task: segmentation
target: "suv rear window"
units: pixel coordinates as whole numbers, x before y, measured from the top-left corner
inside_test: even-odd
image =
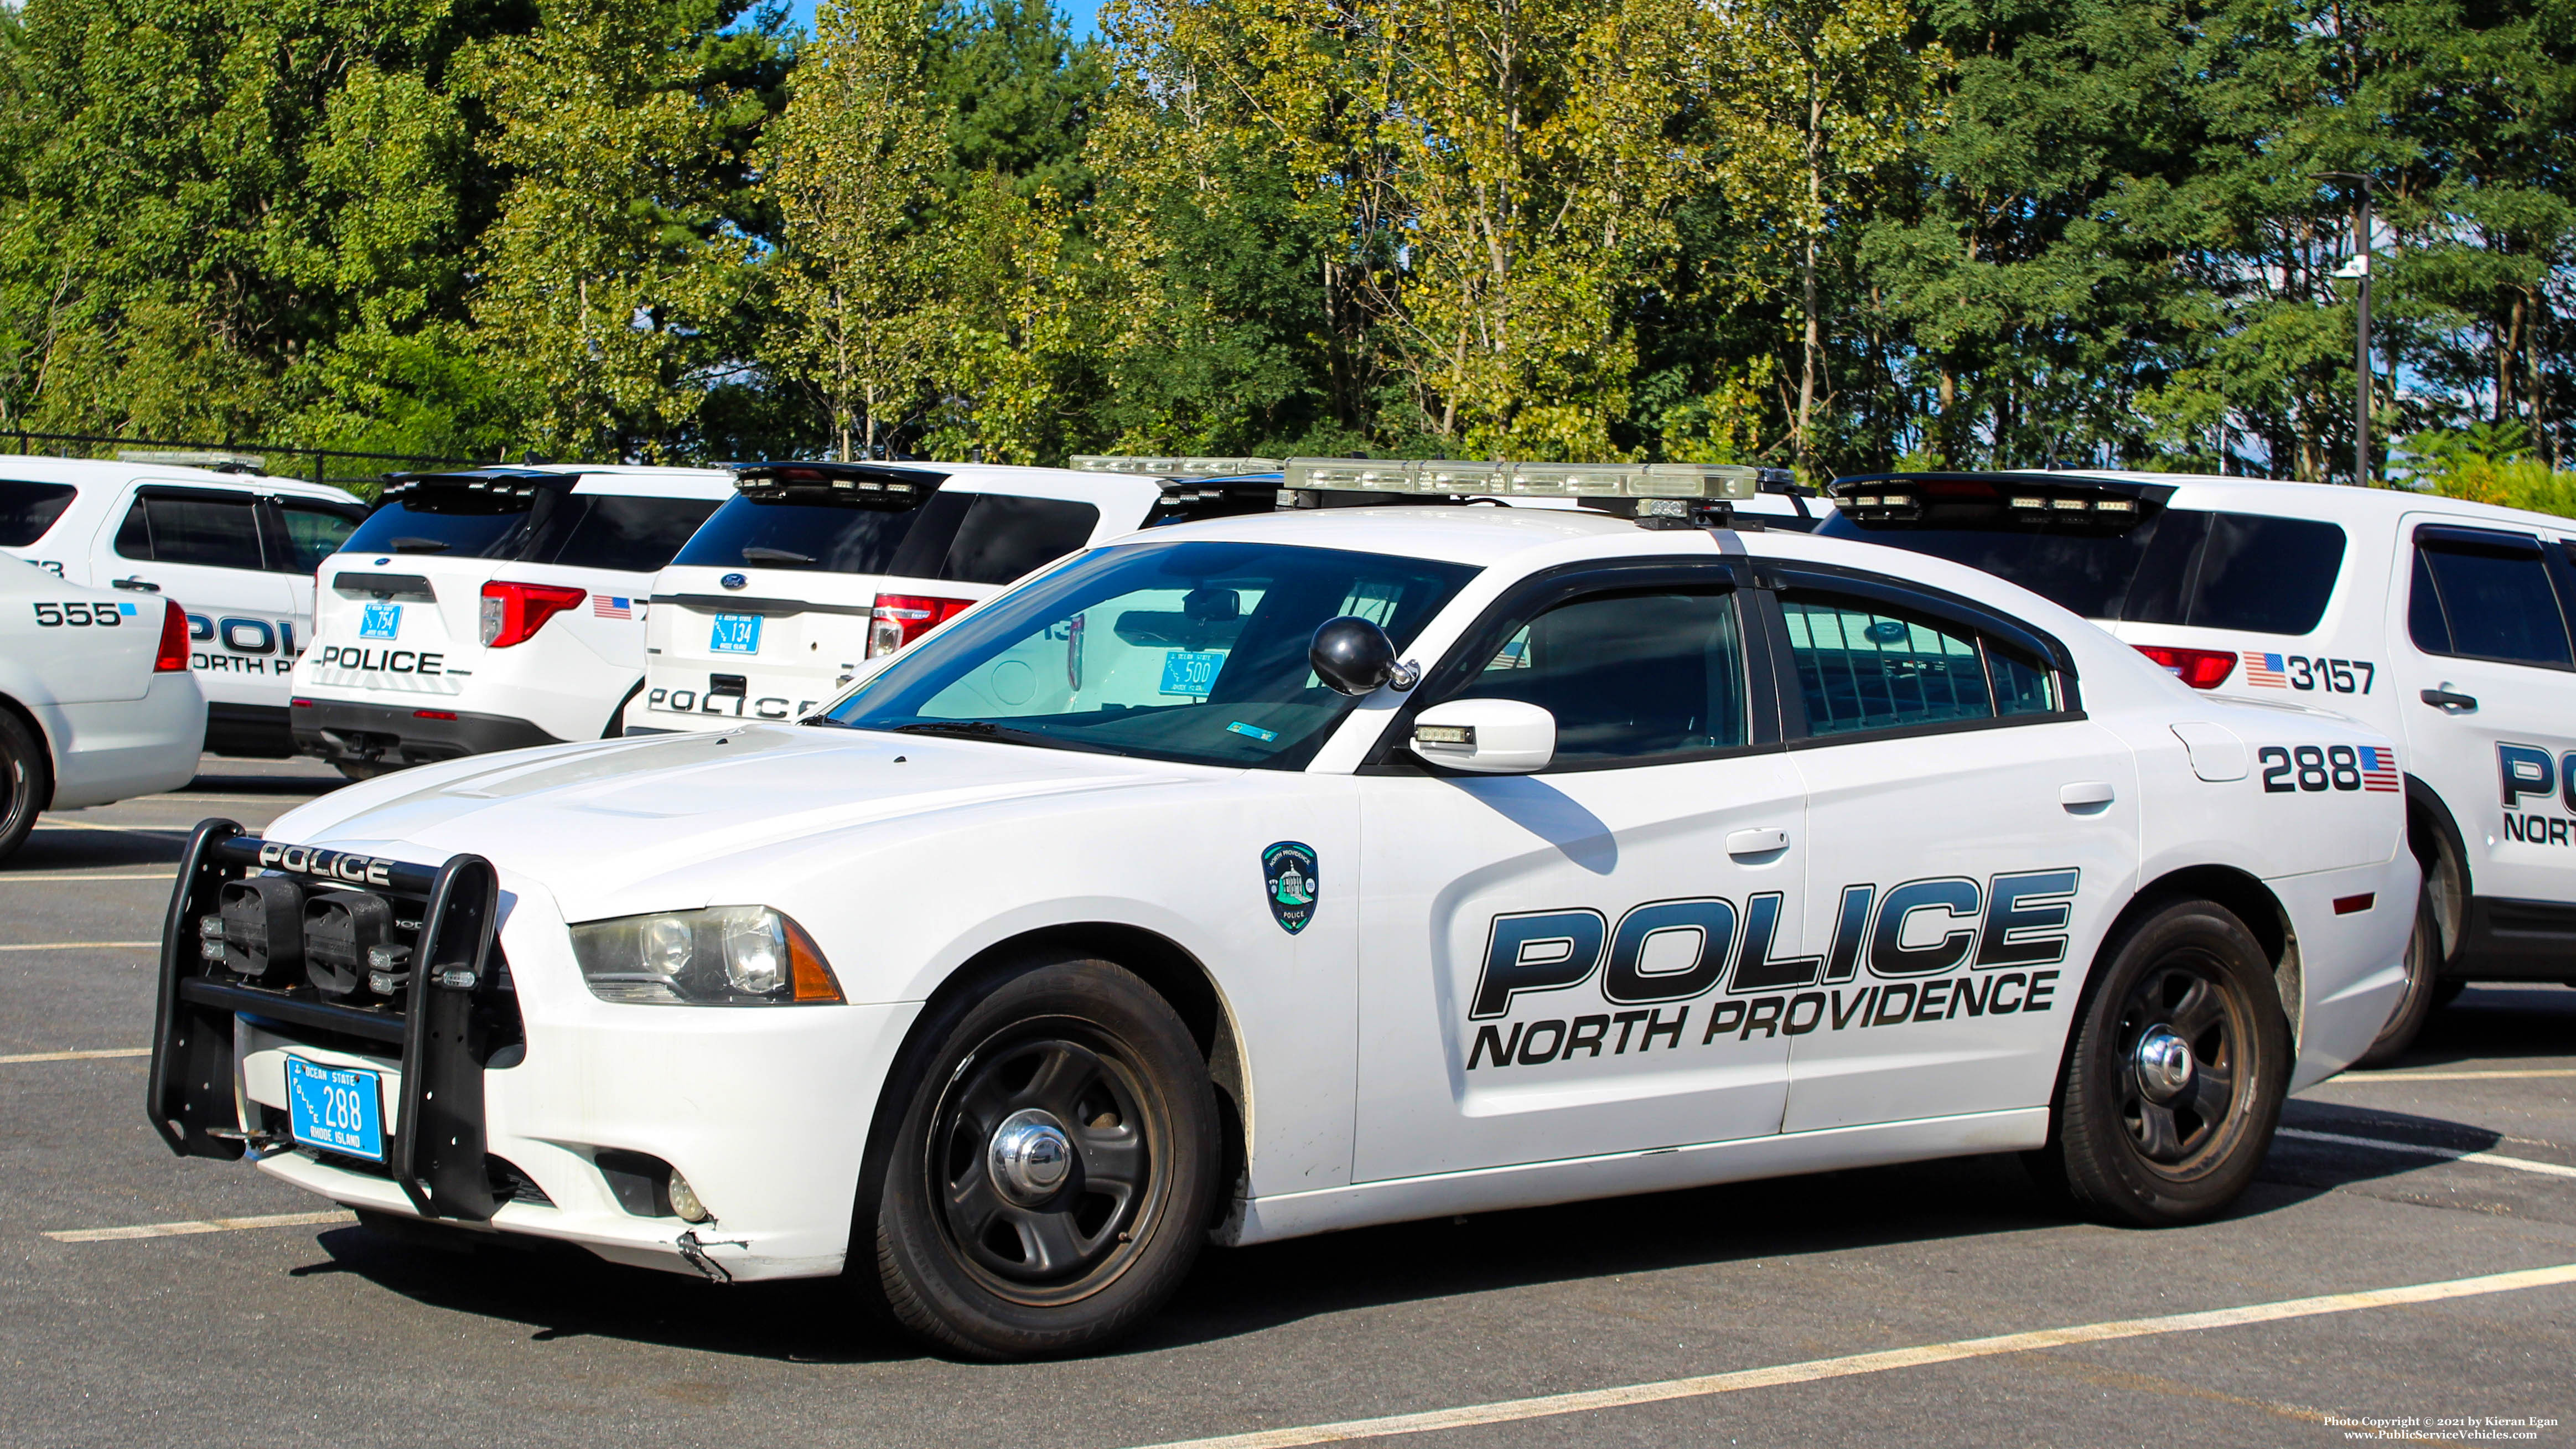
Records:
[[[717,500],[577,493],[556,497],[551,506],[533,514],[530,535],[512,556],[522,561],[647,573],[662,568],[717,507]]]
[[[721,503],[672,561],[675,565],[804,569],[860,574],[884,574],[927,510],[923,507],[898,508],[766,500],[739,494]]]
[[[343,553],[428,554],[456,557],[480,557],[519,527],[527,514],[524,506],[506,511],[491,511],[488,506],[482,511],[452,510],[428,498],[382,505],[340,546]]]
[[[74,485],[0,479],[0,547],[22,547],[34,544],[51,528],[77,494]]]
[[[1099,510],[1092,504],[1005,494],[942,489],[914,508],[774,501],[739,494],[717,509],[672,562],[680,565],[801,569],[1000,585],[1084,547],[1099,521]]]
[[[2347,542],[2342,528],[2328,522],[2167,508],[2123,529],[2013,523],[1998,507],[1991,526],[1948,527],[1858,522],[1841,511],[1826,520],[1819,533],[1927,553],[2003,577],[2087,618],[2296,635],[2315,629],[2331,597]]]

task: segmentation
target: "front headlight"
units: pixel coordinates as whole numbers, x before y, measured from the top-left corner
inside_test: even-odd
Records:
[[[622,1003],[736,1005],[839,1003],[845,1000],[833,974],[811,937],[788,916],[764,906],[725,906],[699,910],[650,914],[572,926],[572,944],[587,986],[600,999]]]

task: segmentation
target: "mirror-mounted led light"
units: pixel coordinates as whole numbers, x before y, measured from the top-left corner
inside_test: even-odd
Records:
[[[1416,725],[1412,736],[1417,744],[1429,746],[1463,748],[1472,750],[1475,746],[1475,730],[1473,726],[1453,725]]]
[[[699,910],[651,914],[576,925],[571,930],[573,946],[587,985],[602,1000],[634,1004],[768,1005],[840,1003],[846,999],[820,949],[793,919],[765,906],[725,906]]]

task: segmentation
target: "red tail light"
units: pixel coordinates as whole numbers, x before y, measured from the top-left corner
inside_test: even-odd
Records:
[[[190,669],[189,626],[185,613],[175,601],[165,600],[165,612],[154,665],[155,672],[181,672]]]
[[[872,658],[896,652],[941,623],[970,607],[974,600],[888,594],[880,594],[875,597],[866,656]]]
[[[585,590],[568,586],[492,581],[481,586],[481,641],[487,648],[509,648],[530,638],[554,615],[579,605],[587,596]]]
[[[2228,678],[2237,660],[2236,653],[2169,646],[2137,645],[2139,651],[2193,688],[2205,690],[2215,688]]]

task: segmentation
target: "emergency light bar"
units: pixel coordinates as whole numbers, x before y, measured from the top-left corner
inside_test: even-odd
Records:
[[[946,475],[937,471],[879,464],[800,460],[788,462],[764,462],[733,465],[736,490],[758,501],[783,501],[791,497],[829,504],[851,503],[902,508],[917,504],[944,481]]]
[[[494,500],[529,499],[542,487],[568,488],[578,481],[578,476],[554,471],[499,467],[444,473],[397,473],[385,475],[379,501],[396,502],[427,492],[446,492],[485,496]]]
[[[2078,526],[2090,531],[2123,530],[2159,510],[2173,489],[2168,485],[2050,473],[2000,472],[1889,474],[1838,479],[1826,489],[1849,519],[1864,526],[1913,524],[1948,527],[2041,527]]]
[[[1192,479],[1275,473],[1281,469],[1281,459],[1247,457],[1135,456],[1128,455],[1073,455],[1068,462],[1077,471],[1132,474],[1173,479]]]
[[[1788,471],[1737,465],[1666,463],[1644,464],[1585,464],[1496,461],[1293,458],[1283,468],[1283,488],[1435,495],[1591,499],[1697,499],[1742,501],[1754,498],[1765,482],[1786,483]]]

